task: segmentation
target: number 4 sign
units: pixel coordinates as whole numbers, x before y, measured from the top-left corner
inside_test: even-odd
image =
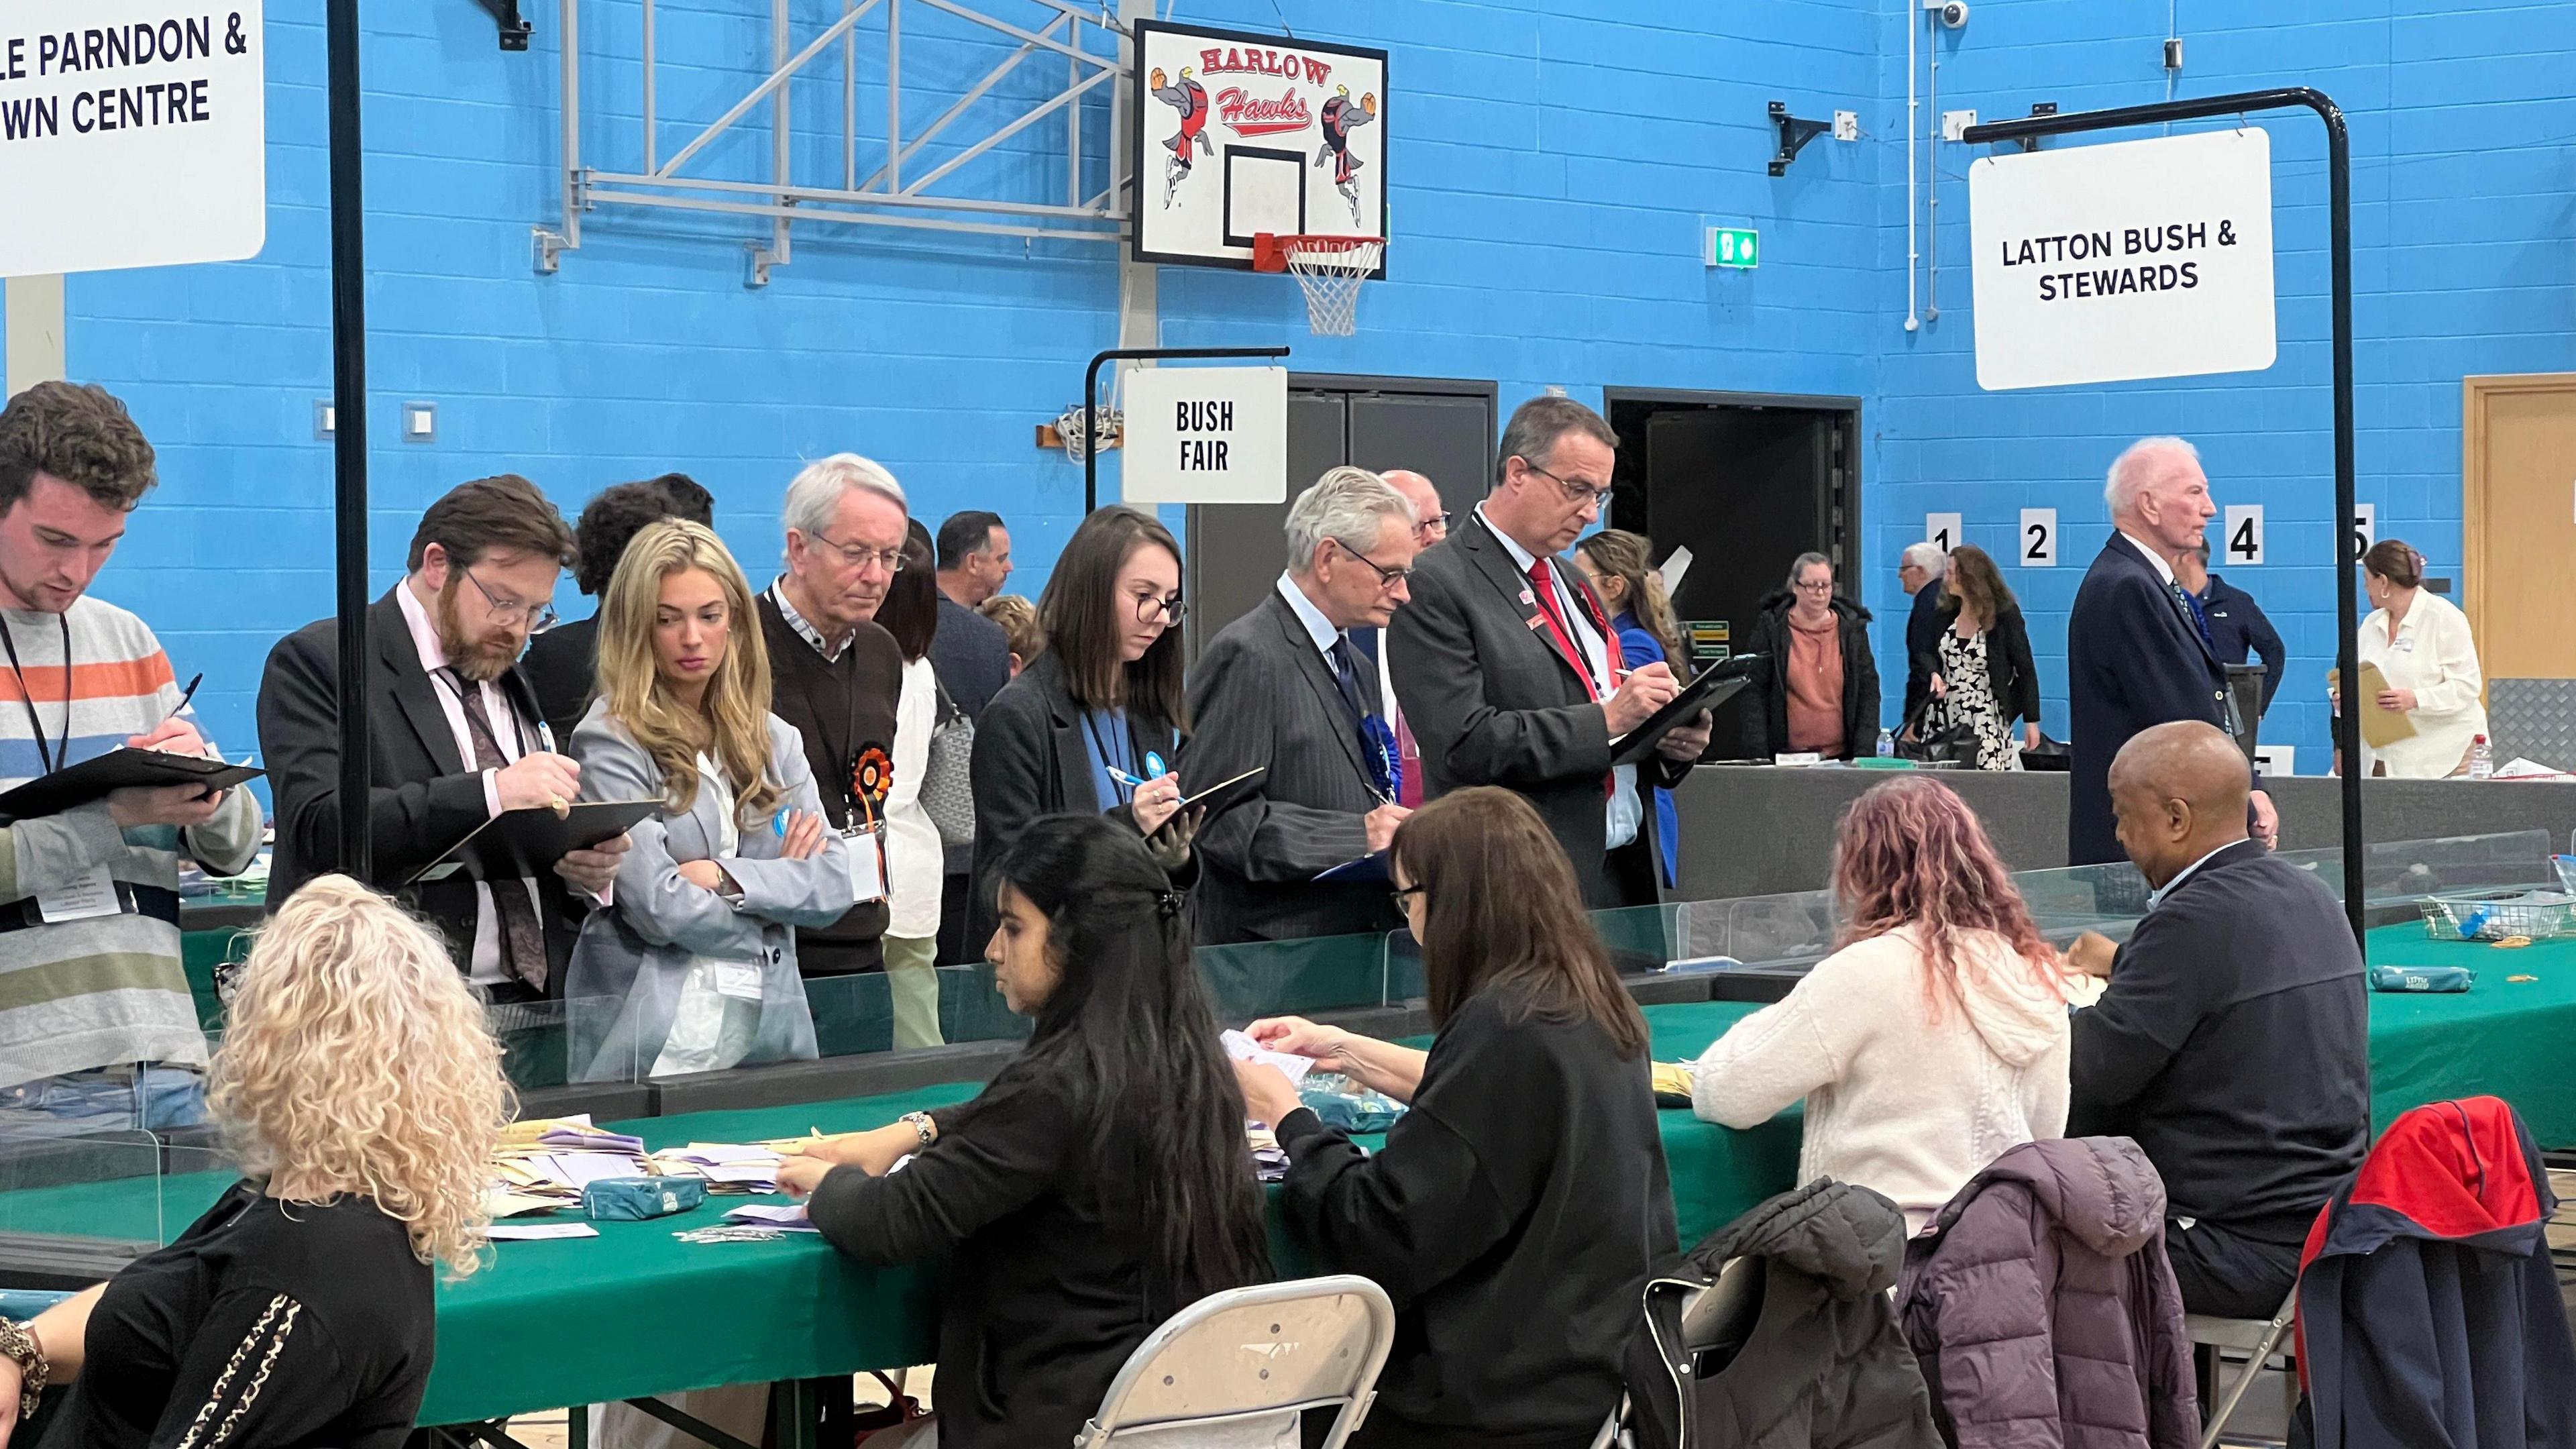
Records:
[[[2227,505],[2224,511],[2223,560],[2228,567],[2258,566],[2264,563],[2264,508],[2258,504]]]
[[[2052,508],[2026,508],[2021,510],[2018,552],[2021,565],[2033,567],[2055,567],[2058,561],[2058,541],[2057,512]]]

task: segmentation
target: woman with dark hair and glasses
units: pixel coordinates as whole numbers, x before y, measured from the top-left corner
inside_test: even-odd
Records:
[[[1150,837],[1166,864],[1195,873],[1187,844],[1192,821],[1173,822],[1182,793],[1173,764],[1188,723],[1183,691],[1180,545],[1158,519],[1138,509],[1114,505],[1095,510],[1072,534],[1051,573],[1038,607],[1049,647],[996,695],[978,724],[971,774],[976,813],[972,940],[990,935],[993,918],[993,871],[1031,821],[1046,814],[1119,812]]]
[[[1163,1321],[1201,1297],[1269,1278],[1265,1217],[1243,1134],[1245,1110],[1202,979],[1191,961],[1181,899],[1134,831],[1093,814],[1052,816],[1029,823],[995,865],[1002,921],[985,952],[1008,1007],[1035,1020],[1030,1042],[975,1099],[867,1132],[826,1139],[779,1168],[782,1189],[809,1197],[812,1222],[843,1253],[878,1266],[944,1255],[948,1262],[939,1355],[938,1443],[947,1449],[1071,1442],[1130,1353]]]
[[[1363,1274],[1388,1290],[1399,1316],[1395,1343],[1361,1445],[1588,1446],[1621,1401],[1621,1350],[1634,1334],[1639,1286],[1654,1261],[1677,1250],[1675,1218],[1650,1082],[1646,1025],[1588,920],[1568,858],[1527,800],[1499,786],[1450,793],[1412,814],[1394,835],[1391,868],[1396,900],[1422,950],[1436,1038],[1428,1054],[1291,1017],[1255,1022],[1249,1033],[1269,1049],[1305,1056],[1412,1106],[1373,1157],[1319,1121],[1275,1068],[1247,1063],[1237,1067],[1252,1116],[1272,1124],[1291,1159],[1283,1200],[1289,1228],[1326,1269]]]

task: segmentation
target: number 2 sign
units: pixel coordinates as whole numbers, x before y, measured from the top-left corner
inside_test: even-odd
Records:
[[[2258,566],[2264,563],[2264,508],[2258,504],[2227,505],[2224,511],[2223,560],[2227,566]]]
[[[2018,550],[2019,562],[2027,567],[2053,567],[2057,565],[2059,549],[2057,511],[2052,508],[2026,508],[2021,510]]]

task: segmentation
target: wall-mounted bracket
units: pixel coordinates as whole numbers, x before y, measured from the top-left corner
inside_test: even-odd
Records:
[[[1769,163],[1769,175],[1776,177],[1785,175],[1787,168],[1807,143],[1819,135],[1832,129],[1833,121],[1806,120],[1794,117],[1784,102],[1774,100],[1768,104],[1768,115],[1777,127],[1779,135],[1779,150]]]
[[[2034,118],[2059,115],[2059,105],[2053,102],[2041,102],[2032,104],[2029,114]],[[2034,152],[2039,149],[2039,135],[2021,137],[2018,142],[2025,153]]]
[[[503,51],[524,52],[528,49],[533,26],[520,14],[518,0],[476,0],[477,4],[493,16],[499,31],[499,46]]]

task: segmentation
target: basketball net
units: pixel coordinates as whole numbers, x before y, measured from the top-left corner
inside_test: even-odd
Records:
[[[1377,270],[1383,257],[1384,239],[1373,237],[1309,235],[1277,235],[1262,233],[1255,237],[1255,269],[1272,273],[1284,269],[1296,277],[1307,303],[1311,334],[1347,336],[1355,332],[1356,306],[1361,285]]]

